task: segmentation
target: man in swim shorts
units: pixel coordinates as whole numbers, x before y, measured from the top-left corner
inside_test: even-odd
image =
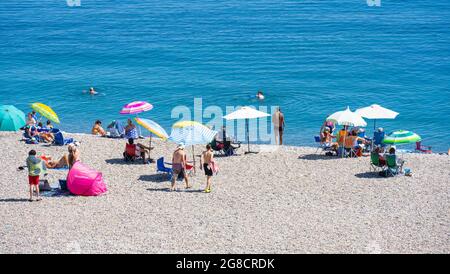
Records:
[[[212,165],[214,164],[213,161],[214,154],[210,144],[206,145],[206,151],[203,152],[202,155],[200,162],[200,169],[203,169],[207,178],[207,183],[206,187],[204,191],[206,193],[210,193],[211,191],[211,181],[213,174],[213,170]]]
[[[179,144],[176,150],[174,151],[172,159],[172,167],[173,173],[172,182],[170,190],[173,191],[175,190],[176,182],[178,176],[182,176],[184,178],[186,186],[186,189],[190,188],[188,181],[187,175],[185,171],[186,165],[187,163],[186,154],[184,150],[184,146],[183,144]]]

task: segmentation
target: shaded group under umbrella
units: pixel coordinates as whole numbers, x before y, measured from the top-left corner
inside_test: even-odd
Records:
[[[120,112],[119,113],[123,115],[136,115],[137,118],[138,116],[138,114],[144,112],[148,111],[153,109],[153,105],[145,101],[134,101],[123,106]],[[139,129],[139,134],[137,135],[141,135],[140,128]]]
[[[152,145],[152,136],[153,134],[163,140],[167,140],[169,137],[166,131],[159,124],[152,120],[136,117],[135,120],[138,124],[146,129],[150,132],[150,138],[149,145],[150,149],[149,154],[149,161],[153,163],[153,158],[152,160],[150,156]]]
[[[348,106],[347,109],[343,111],[339,111],[334,113],[328,117],[327,117],[326,121],[330,121],[336,124],[344,126],[361,127],[365,127],[367,124],[361,116],[361,115],[355,112],[352,112]],[[346,135],[345,137],[344,135],[343,143],[345,144]],[[342,153],[342,158],[344,155],[344,153]]]

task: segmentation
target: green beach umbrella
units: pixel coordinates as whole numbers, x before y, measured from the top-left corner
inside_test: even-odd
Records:
[[[25,114],[14,106],[12,105],[4,105],[0,106],[0,131],[16,131],[18,130],[26,124],[25,118]]]
[[[397,145],[414,143],[419,142],[421,141],[421,137],[417,134],[413,132],[404,130],[399,130],[391,133],[386,136],[385,137],[383,141],[384,144]]]

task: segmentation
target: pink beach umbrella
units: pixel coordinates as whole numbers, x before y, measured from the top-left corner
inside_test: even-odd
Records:
[[[143,101],[134,101],[136,102],[132,102],[123,106],[122,111],[121,109],[120,114],[136,114],[147,111],[151,110],[153,107],[150,103]]]

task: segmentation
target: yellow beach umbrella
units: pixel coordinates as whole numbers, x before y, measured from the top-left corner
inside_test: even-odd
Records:
[[[42,103],[36,102],[31,105],[32,109],[34,110],[46,118],[56,123],[60,123],[59,119],[56,113],[48,106]]]

